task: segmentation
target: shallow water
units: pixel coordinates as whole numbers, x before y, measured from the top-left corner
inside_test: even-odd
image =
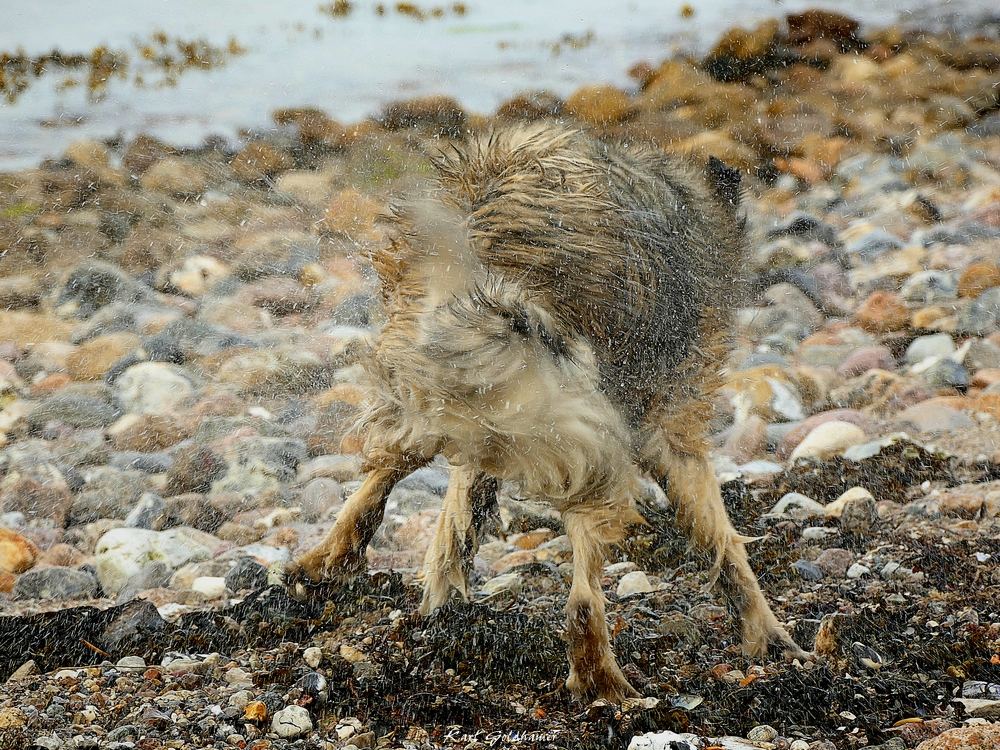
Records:
[[[437,2],[443,16],[421,20],[396,12],[395,3],[385,3],[385,14],[378,16],[375,1],[357,0],[345,18],[324,13],[316,1],[285,3],[245,0],[230,3],[199,0],[106,0],[98,10],[89,3],[36,0],[5,11],[0,33],[0,54],[20,50],[34,56],[54,51],[89,54],[98,44],[135,54],[136,44],[158,31],[185,40],[205,39],[219,46],[234,38],[246,51],[218,68],[185,72],[173,86],[162,85],[163,75],[147,75],[142,86],[115,78],[101,101],[92,101],[83,85],[66,88],[68,73],[56,72],[33,82],[14,104],[0,104],[0,169],[22,168],[59,153],[73,140],[148,132],[175,144],[195,146],[212,134],[235,140],[241,128],[267,128],[274,108],[316,106],[347,123],[373,114],[389,101],[429,93],[450,93],[471,111],[488,112],[517,91],[546,88],[565,95],[581,84],[600,81],[629,86],[627,71],[638,60],[658,61],[680,50],[702,51],[728,27],[818,6],[848,12],[868,24],[910,23],[984,11],[975,0],[929,3],[925,0],[906,0],[866,5],[847,1],[704,0],[692,3],[694,16],[683,18],[679,0],[633,0],[620,4],[605,0],[469,2],[457,13],[452,3]],[[429,12],[436,4],[421,4]]]

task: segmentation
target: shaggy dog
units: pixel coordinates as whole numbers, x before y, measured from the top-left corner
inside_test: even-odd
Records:
[[[741,621],[744,652],[762,656],[774,644],[791,657],[807,656],[778,624],[747,561],[744,541],[729,522],[709,459],[705,433],[734,308],[740,304],[745,255],[738,173],[714,158],[704,167],[650,150],[609,146],[576,130],[550,125],[514,128],[475,138],[439,159],[436,191],[396,214],[392,246],[373,255],[387,316],[366,366],[375,399],[363,417],[367,480],[347,501],[327,539],[297,561],[301,572],[317,581],[353,576],[365,570],[365,548],[381,521],[388,493],[398,480],[442,453],[454,467],[436,535],[425,561],[423,613],[444,605],[455,590],[467,598],[467,577],[499,479],[516,481],[527,495],[547,499],[560,512],[573,548],[574,576],[567,606],[568,686],[580,699],[605,698],[617,702],[637,694],[624,677],[611,651],[600,582],[605,545],[620,539],[630,524],[641,521],[632,504],[641,470],[658,482],[675,508],[677,523],[696,546],[714,555],[714,579]]]

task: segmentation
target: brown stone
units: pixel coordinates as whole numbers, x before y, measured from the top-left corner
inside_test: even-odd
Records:
[[[122,160],[123,167],[134,177],[139,177],[158,161],[175,153],[173,148],[148,135],[140,134],[128,146]]]
[[[514,120],[533,121],[559,115],[563,108],[563,101],[553,93],[542,91],[521,94],[517,95],[501,104],[496,113],[499,118]]]
[[[832,11],[820,9],[810,9],[798,14],[789,14],[786,18],[788,29],[786,43],[794,45],[803,45],[819,39],[832,40],[846,48],[859,43],[856,34],[860,25],[858,21],[846,15]]]
[[[25,474],[12,480],[8,479],[0,493],[0,512],[22,512],[28,520],[52,520],[59,527],[65,526],[68,511],[73,501],[73,497],[65,483],[43,482]]]
[[[609,125],[623,121],[633,113],[634,107],[627,94],[614,86],[604,85],[590,85],[577,90],[565,102],[565,111],[582,121],[592,125]]]
[[[958,284],[958,293],[960,297],[975,298],[988,289],[1000,286],[1000,267],[995,263],[980,262],[970,265],[961,274]]]
[[[294,166],[294,161],[285,151],[265,142],[252,142],[235,155],[230,165],[237,177],[248,183],[260,182],[282,171],[290,169]]]
[[[376,241],[383,236],[382,229],[376,225],[378,220],[385,212],[385,207],[380,201],[353,188],[349,188],[340,192],[325,210],[324,217],[317,227],[324,232],[342,234],[356,241]]]
[[[910,325],[916,331],[937,331],[948,332],[949,320],[951,329],[954,330],[955,320],[949,311],[940,306],[932,306],[915,311],[911,317]]]
[[[175,453],[174,460],[167,473],[167,480],[164,489],[164,497],[189,493],[206,493],[211,487],[212,482],[224,474],[227,468],[226,464],[220,456],[206,446],[198,445],[190,445],[182,448]]]
[[[163,450],[172,446],[189,437],[189,432],[178,424],[174,419],[165,416],[149,414],[127,415],[107,430],[116,450],[148,452]]]
[[[209,182],[205,169],[199,164],[188,159],[174,156],[168,156],[152,165],[140,178],[140,183],[145,190],[163,192],[181,198],[188,198],[202,194],[207,190]]]
[[[35,563],[39,554],[37,546],[29,540],[13,531],[0,526],[0,572],[7,573],[19,574],[31,568]]]
[[[396,130],[419,128],[455,137],[461,134],[465,128],[467,119],[466,113],[454,98],[442,95],[433,95],[392,103],[386,107],[381,118],[381,123],[387,130]]]
[[[225,520],[225,516],[212,504],[206,495],[199,493],[186,493],[167,497],[165,501],[167,510],[167,526],[189,526],[205,532],[214,534]]]
[[[65,321],[55,317],[43,314],[19,311],[0,311],[0,342],[11,342],[22,349],[30,349],[41,342],[68,341],[75,324],[71,321]]]
[[[979,517],[985,511],[985,501],[983,497],[961,492],[949,492],[939,498],[939,507],[942,514],[965,519],[973,519]]]
[[[276,110],[272,115],[276,123],[285,125],[292,124],[297,128],[299,140],[306,144],[322,142],[334,147],[339,147],[343,146],[345,131],[344,127],[321,110],[313,108],[288,108]]]
[[[922,742],[915,750],[993,750],[1000,746],[1000,723],[987,723],[950,729]]]
[[[70,375],[76,380],[91,381],[101,380],[113,364],[139,346],[140,338],[133,333],[119,332],[100,336],[83,343],[71,354],[67,357],[67,367]]]
[[[39,380],[32,382],[30,389],[31,395],[38,398],[43,398],[49,396],[65,387],[71,383],[72,379],[67,373],[61,372],[56,372],[44,376]]]
[[[532,531],[510,535],[507,540],[509,544],[513,544],[523,550],[532,550],[536,548],[540,545],[554,538],[555,534],[551,529],[543,527]]]
[[[228,521],[220,525],[215,533],[217,537],[225,541],[229,541],[239,546],[242,546],[260,541],[266,532],[264,529],[247,526],[233,522]]]
[[[505,555],[494,562],[490,566],[494,573],[498,575],[512,567],[524,564],[535,562],[535,554],[534,550],[526,550],[520,549]]]
[[[881,334],[905,329],[909,322],[910,315],[906,306],[897,294],[885,291],[874,291],[862,303],[855,315],[855,323],[865,330],[874,333]]]
[[[860,348],[851,353],[836,369],[836,375],[845,378],[850,378],[860,375],[873,369],[891,371],[896,369],[896,361],[887,347],[883,346],[870,346]]]
[[[92,561],[90,557],[80,550],[72,545],[65,543],[58,543],[41,553],[37,561],[37,566],[72,567],[76,567],[87,562]]]

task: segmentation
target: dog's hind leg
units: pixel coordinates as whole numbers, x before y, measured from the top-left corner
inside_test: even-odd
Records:
[[[588,701],[598,697],[619,703],[625,698],[638,697],[639,693],[630,685],[618,666],[611,648],[605,614],[605,601],[600,584],[600,574],[605,561],[604,548],[605,540],[601,530],[607,528],[598,511],[586,505],[579,505],[562,513],[566,529],[572,545],[574,571],[572,585],[567,606],[567,631],[570,674],[566,684],[578,699]]]
[[[737,532],[728,517],[714,472],[705,452],[680,452],[668,446],[662,435],[644,453],[643,467],[649,471],[664,490],[676,511],[677,524],[696,547],[714,556],[713,571],[717,585],[741,623],[743,651],[749,655],[764,656],[771,645],[782,649],[786,658],[806,659],[810,655],[799,647],[779,624],[760,588],[757,578],[749,564],[744,545],[748,539]]]
[[[429,459],[411,459],[401,460],[397,466],[376,469],[370,472],[360,488],[349,497],[337,517],[336,523],[322,542],[299,558],[290,571],[290,575],[296,573],[295,567],[315,582],[349,579],[363,573],[367,567],[365,551],[369,542],[381,523],[383,518],[387,497],[396,483],[416,469],[428,463]]]
[[[436,536],[426,555],[423,574],[424,593],[420,611],[425,616],[446,603],[456,590],[464,600],[468,600],[468,579],[474,556],[484,533],[487,517],[496,505],[497,479],[468,466],[453,467],[448,490],[443,505]]]

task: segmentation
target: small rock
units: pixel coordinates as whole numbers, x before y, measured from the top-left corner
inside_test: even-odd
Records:
[[[39,553],[38,547],[31,541],[11,530],[0,527],[0,572],[6,573],[19,574],[29,569],[34,565]]]
[[[91,572],[65,567],[51,567],[35,570],[30,570],[19,576],[13,590],[14,597],[18,599],[47,600],[59,601],[94,597],[98,596],[99,584],[97,579]]]
[[[828,516],[838,515],[839,510],[840,526],[843,532],[870,533],[874,524],[879,520],[875,499],[865,488],[855,487],[845,492],[833,503],[827,506],[827,512]],[[835,504],[839,504],[836,509],[832,508]]]
[[[102,428],[113,424],[121,415],[120,409],[102,399],[86,396],[57,394],[35,407],[24,418],[31,429],[38,430],[48,422],[55,421],[78,428]]]
[[[944,358],[952,354],[956,348],[951,335],[946,333],[916,337],[907,348],[905,358],[908,364],[917,364],[930,357]]]
[[[909,322],[909,311],[899,296],[891,292],[875,291],[864,300],[855,315],[855,322],[863,329],[872,333],[881,334],[888,333],[905,329]]]
[[[869,568],[859,563],[853,563],[848,569],[845,576],[850,579],[857,579],[869,574],[871,572]]]
[[[785,515],[798,519],[821,517],[825,514],[825,506],[802,494],[792,492],[784,495],[770,510],[767,514],[776,516]]]
[[[995,263],[973,263],[963,271],[958,281],[958,296],[975,299],[988,289],[1000,286],[1000,267]]]
[[[191,585],[191,590],[209,599],[221,599],[227,595],[226,579],[222,577],[217,577],[203,576],[195,579]]]
[[[895,416],[893,423],[897,429],[907,432],[914,433],[947,432],[969,428],[974,424],[971,418],[961,411],[936,403],[919,403],[904,410]]]
[[[243,590],[256,591],[267,587],[268,571],[266,567],[250,557],[241,557],[235,563],[233,567],[227,574],[224,580],[226,588],[234,593]]]
[[[163,498],[154,493],[146,492],[141,495],[135,506],[125,519],[125,527],[158,530],[162,529],[167,519],[167,506]]]
[[[930,388],[941,389],[955,389],[962,393],[967,391],[971,383],[971,377],[964,365],[950,358],[944,358],[934,364],[922,373],[924,379]]]
[[[84,343],[67,357],[67,366],[70,374],[75,380],[96,381],[102,380],[114,363],[134,350],[140,343],[139,337],[133,333],[121,332],[99,336]]]
[[[140,178],[140,183],[144,190],[164,192],[182,198],[198,196],[208,189],[208,181],[204,171],[199,165],[188,160],[177,157],[169,156],[154,163]]]
[[[930,739],[925,740],[918,745],[916,750],[992,750],[1000,746],[1000,724],[994,723],[986,723],[950,729]]]
[[[753,727],[747,734],[748,739],[755,742],[770,742],[778,736],[778,732],[774,727],[764,724]]]
[[[105,534],[98,543],[95,553],[98,577],[105,591],[110,594],[117,594],[131,577],[142,571],[143,567],[154,561],[160,561],[175,569],[189,562],[211,559],[211,551],[176,529],[160,532],[137,529],[115,529]]]
[[[683,734],[678,734],[671,731],[664,731],[660,732],[651,732],[633,736],[627,750],[700,750],[703,745],[702,739],[695,735],[687,733]]]
[[[302,657],[305,664],[313,669],[317,669],[322,662],[324,657],[321,649],[316,647],[309,647],[303,651]]]
[[[513,572],[499,575],[487,580],[482,586],[482,590],[489,595],[507,594],[516,595],[520,592],[523,586],[523,578],[519,573]]]
[[[900,292],[900,296],[907,301],[927,305],[955,299],[958,293],[958,282],[951,272],[933,271],[922,271],[912,275],[903,286]]]
[[[796,569],[803,580],[815,582],[823,580],[826,574],[823,570],[813,563],[805,560],[799,560],[792,564],[792,567]]]
[[[821,553],[815,561],[816,565],[830,576],[839,579],[845,577],[850,567],[854,562],[854,554],[848,550],[840,548],[828,548]]]
[[[845,421],[834,421],[824,423],[816,427],[795,449],[789,458],[793,463],[802,458],[816,458],[824,460],[836,455],[840,455],[847,449],[855,445],[865,442],[866,436],[863,430],[855,425]]]
[[[191,404],[195,389],[191,378],[178,366],[161,362],[143,362],[127,369],[115,382],[115,392],[125,411],[141,414],[168,415],[175,414]]]
[[[622,121],[630,115],[633,110],[633,106],[628,96],[618,88],[607,85],[593,85],[583,87],[572,94],[565,100],[564,111],[591,125],[606,125]]]
[[[844,378],[856,377],[873,369],[877,369],[891,371],[896,369],[896,361],[887,347],[881,346],[861,347],[850,354],[836,369],[837,375]]]
[[[644,571],[633,571],[622,576],[616,589],[616,593],[619,598],[622,598],[634,595],[649,593],[655,590]]]
[[[1000,288],[993,288],[984,292],[970,304],[964,307],[959,313],[957,317],[956,333],[960,335],[986,336],[997,331],[1000,326]]]
[[[236,175],[242,180],[249,183],[257,182],[294,167],[294,160],[285,152],[265,142],[258,141],[250,143],[237,153],[230,165]]]

